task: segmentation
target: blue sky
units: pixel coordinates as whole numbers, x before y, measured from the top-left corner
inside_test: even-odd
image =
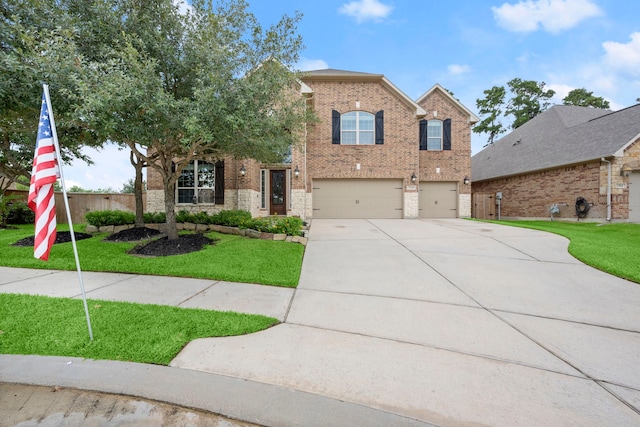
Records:
[[[484,97],[483,91],[516,78],[546,82],[546,87],[557,92],[553,102],[560,104],[569,90],[582,87],[608,100],[614,110],[634,105],[640,96],[640,4],[637,0],[482,0],[441,2],[422,0],[249,0],[250,8],[264,28],[274,24],[285,14],[292,15],[299,10],[304,16],[298,28],[305,45],[298,67],[302,70],[330,68],[383,74],[411,98],[416,99],[437,82],[448,89],[468,108],[477,114],[476,99]],[[74,184],[91,189],[111,187],[117,190],[134,174],[126,152],[108,149],[96,155],[90,153],[97,165],[86,168],[80,161],[65,169],[67,188]],[[487,139],[484,135],[472,134],[472,150],[474,154],[481,150]]]

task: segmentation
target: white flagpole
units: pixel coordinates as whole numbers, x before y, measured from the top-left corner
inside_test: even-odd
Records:
[[[61,184],[63,192],[63,195],[70,232],[79,280],[83,301],[90,339],[93,342],[93,335],[86,297],[82,274],[78,254],[73,226],[67,195],[64,177],[62,170],[62,159],[60,151],[52,108],[49,95],[49,89],[47,84],[43,84],[43,86],[50,122],[54,144],[58,161],[58,169],[60,173]]]

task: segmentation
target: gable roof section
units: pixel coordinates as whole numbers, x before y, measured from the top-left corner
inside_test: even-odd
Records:
[[[437,90],[444,94],[451,102],[468,115],[470,124],[474,124],[478,122],[479,118],[459,101],[455,98],[443,87],[437,83],[430,88],[430,89],[418,98],[416,102],[420,103],[430,95]]]
[[[379,82],[402,101],[406,105],[414,111],[417,117],[423,117],[427,112],[410,98],[390,81],[382,74],[375,74],[351,71],[332,69],[322,69],[320,70],[308,71],[303,73],[302,78],[303,81],[308,79],[330,81],[354,81]]]
[[[472,157],[472,181],[479,181],[522,174],[619,155],[630,144],[640,136],[640,104],[614,112],[592,108],[560,105],[552,107],[499,140],[490,145]]]

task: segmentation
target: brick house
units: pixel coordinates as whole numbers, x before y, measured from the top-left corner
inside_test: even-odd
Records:
[[[594,221],[640,221],[640,104],[614,112],[592,108],[560,105],[552,107],[472,157],[472,188],[474,196],[474,217],[482,217],[481,213],[477,211],[483,196],[489,195],[493,201],[497,192],[503,193],[500,203],[500,218],[551,218],[553,205],[553,218],[581,218]],[[578,198],[583,198],[586,202],[576,203]]]
[[[299,96],[305,96],[308,108],[313,108],[320,121],[308,125],[303,140],[281,164],[262,164],[250,159],[204,159],[194,162],[183,173],[177,187],[176,209],[213,212],[223,209],[245,209],[254,216],[283,215],[298,216],[306,220],[313,218],[425,218],[469,217],[471,213],[471,194],[469,182],[471,159],[471,126],[478,121],[477,117],[437,83],[414,102],[383,75],[328,69],[305,73],[300,81]],[[157,176],[149,169],[148,176],[147,207],[149,211],[163,211],[162,186]]]

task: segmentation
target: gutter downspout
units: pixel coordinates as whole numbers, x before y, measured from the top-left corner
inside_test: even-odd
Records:
[[[607,216],[606,220],[611,222],[611,196],[612,180],[611,171],[612,165],[611,167],[611,162],[605,159],[606,158],[601,158],[601,161],[606,162],[608,165],[607,176]]]

